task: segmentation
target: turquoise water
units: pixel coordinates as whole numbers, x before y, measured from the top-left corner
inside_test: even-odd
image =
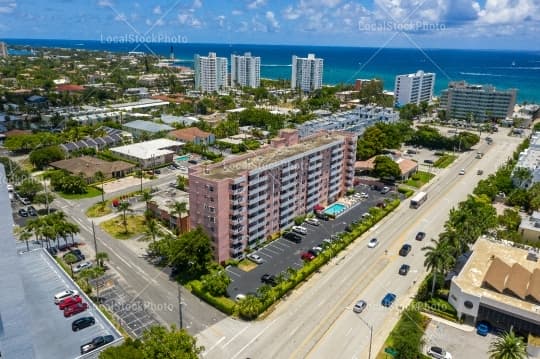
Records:
[[[324,213],[330,215],[334,215],[334,216],[344,211],[347,207],[344,205],[340,203],[335,203],[330,206],[326,208],[323,212]]]
[[[176,158],[176,161],[188,161],[190,159],[190,155],[182,155],[184,156],[180,156]]]

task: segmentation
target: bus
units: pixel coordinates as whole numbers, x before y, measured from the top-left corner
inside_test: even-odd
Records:
[[[417,208],[423,203],[427,200],[427,193],[425,192],[419,192],[411,199],[410,203],[410,207],[415,209]]]

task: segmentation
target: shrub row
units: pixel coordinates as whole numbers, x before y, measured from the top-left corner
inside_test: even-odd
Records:
[[[201,282],[197,280],[190,281],[191,292],[219,310],[229,315],[233,314],[235,310],[235,303],[231,299],[223,297],[215,297],[203,290],[203,287]]]

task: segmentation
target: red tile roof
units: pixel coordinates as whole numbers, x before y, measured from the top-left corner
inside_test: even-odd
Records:
[[[189,142],[191,142],[195,140],[195,138],[199,138],[204,139],[211,135],[212,134],[204,131],[203,131],[196,127],[192,127],[188,128],[172,131],[168,134],[174,138],[178,140]]]
[[[80,92],[85,90],[85,87],[83,86],[71,84],[61,84],[56,87],[56,91],[63,92]]]

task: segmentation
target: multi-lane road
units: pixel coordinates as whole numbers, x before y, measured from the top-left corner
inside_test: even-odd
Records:
[[[493,172],[505,162],[523,139],[508,136],[502,131],[490,136],[495,139],[493,145],[487,145],[483,139],[476,149],[462,155],[451,167],[439,171],[436,177],[423,190],[427,191],[429,198],[419,209],[409,209],[407,200],[391,215],[378,224],[280,303],[264,319],[249,323],[227,318],[212,326],[197,335],[199,342],[205,346],[204,358],[369,358],[370,325],[373,329],[372,358],[380,350],[386,338],[398,319],[401,309],[409,303],[419,284],[426,274],[423,266],[424,254],[420,249],[428,243],[430,238],[436,238],[442,230],[450,209],[472,192],[478,180]],[[380,305],[381,300],[388,291],[397,294],[397,301],[389,309]],[[359,298],[368,301],[368,308],[361,314],[352,313],[352,307]],[[408,242],[413,248],[410,254],[405,258],[398,255],[399,247]],[[411,269],[407,276],[399,276],[398,270],[402,263],[410,264]],[[367,248],[367,241],[373,237],[379,238],[381,244],[373,249]],[[427,232],[427,237],[421,242],[415,241],[414,236],[419,231]],[[476,150],[486,153],[482,159],[475,159]],[[475,173],[481,168],[485,173],[480,176]],[[465,175],[459,175],[460,169],[465,169]]]

